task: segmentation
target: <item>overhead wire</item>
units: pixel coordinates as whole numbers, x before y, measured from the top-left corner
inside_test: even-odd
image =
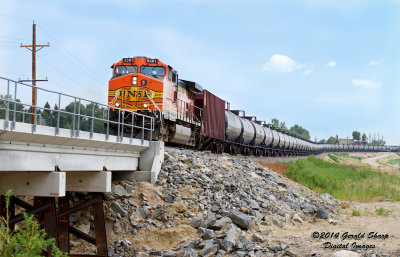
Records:
[[[84,65],[82,61],[81,61],[69,51],[60,43],[45,29],[40,24],[36,24],[38,28],[49,36],[54,41],[52,44],[53,48],[60,54],[63,56],[76,67],[80,70],[85,70],[87,75],[98,83],[106,86],[104,83],[104,76],[94,70],[88,65]],[[63,72],[55,66],[48,62],[43,58],[36,56],[60,74],[74,83],[99,96],[104,97],[98,93],[95,89],[85,86],[78,82],[70,76]],[[0,16],[27,21],[35,22],[33,20],[21,17],[0,13]],[[29,40],[27,39],[21,38],[5,35],[0,36],[0,37],[18,40]],[[19,43],[21,42],[5,41],[0,41],[4,43]],[[60,82],[55,84],[57,84],[61,86]],[[42,42],[41,40],[36,42]],[[58,45],[61,49],[56,46]]]
[[[33,20],[21,17],[10,15],[2,13],[0,13],[0,16],[3,16],[16,19],[28,21],[33,22]]]
[[[89,88],[76,81],[76,80],[71,77],[52,64],[48,62],[43,58],[39,56],[37,56],[38,58],[51,67],[56,71],[62,75],[66,78],[70,80],[75,83],[75,84],[84,88],[89,91],[94,92],[94,93],[102,98],[103,98],[103,95],[100,94],[96,91],[91,88]]]
[[[70,59],[74,60],[75,64],[81,67],[82,68],[87,69],[87,71],[89,71],[100,78],[100,79],[104,79],[103,74],[101,74],[94,70],[89,66],[88,65],[84,65],[82,61],[81,61],[75,56],[67,49],[61,44],[48,32],[40,25],[37,25],[39,29],[40,29],[44,32],[53,40],[54,40],[54,43],[58,45],[68,54]]]

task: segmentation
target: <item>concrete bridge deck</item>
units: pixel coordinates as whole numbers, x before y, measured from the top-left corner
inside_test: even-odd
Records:
[[[43,92],[55,94],[60,106],[62,98],[73,99],[74,111],[58,110],[51,110],[22,101],[18,97],[17,92],[21,91],[21,87],[32,87],[32,86],[0,77],[0,89],[6,87],[6,96],[0,99],[0,127],[0,195],[4,194],[8,189],[12,189],[15,195],[49,196],[64,197],[67,191],[92,192],[110,192],[112,177],[126,178],[155,183],[163,161],[164,151],[164,142],[152,142],[145,138],[154,131],[154,118],[122,110],[116,110],[122,118],[128,114],[143,121],[141,125],[129,124],[112,120],[110,116],[110,107],[83,99],[48,90],[37,88],[37,94]],[[38,121],[39,112],[52,111],[58,117],[55,126],[40,125]],[[82,101],[90,102],[91,106],[100,106],[104,109],[105,117],[96,116],[93,108],[92,115],[81,113],[80,108]],[[72,121],[72,128],[61,128],[60,115],[68,115]],[[94,132],[94,121],[106,124],[107,128],[105,134]],[[83,131],[78,123],[85,118],[91,126],[89,131]],[[123,134],[124,128],[139,131],[137,136]],[[109,133],[111,125],[119,128],[116,136]],[[17,119],[22,115],[32,118],[33,124],[25,119]],[[22,110],[17,109],[18,105],[22,106]]]

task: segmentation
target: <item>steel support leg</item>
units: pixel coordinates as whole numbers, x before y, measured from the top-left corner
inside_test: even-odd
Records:
[[[66,217],[59,217],[58,220],[59,243],[59,247],[61,251],[68,253],[69,253],[70,250],[69,245],[70,240],[69,237],[69,216],[64,216]],[[69,208],[69,192],[66,192],[66,196],[58,198],[58,212],[63,212],[68,210]]]
[[[97,199],[96,203],[92,206],[93,213],[95,226],[96,239],[97,255],[102,256],[108,256],[107,243],[107,242],[104,213],[103,202],[103,194],[101,193],[93,193],[93,198]]]
[[[56,239],[56,245],[59,246],[58,228],[57,224],[56,211],[55,197],[35,197],[34,200],[34,207],[37,208],[41,206],[46,204],[50,205],[50,206],[49,210],[40,215],[39,219],[43,225],[45,230],[45,231],[49,237],[52,237]]]

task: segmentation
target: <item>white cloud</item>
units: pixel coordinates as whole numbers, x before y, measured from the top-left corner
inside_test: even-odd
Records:
[[[378,66],[381,64],[379,62],[375,61],[371,61],[367,64],[370,66]]]
[[[369,88],[379,88],[383,85],[380,83],[376,82],[366,79],[353,79],[352,82],[353,85],[356,86],[364,87]]]
[[[309,69],[305,71],[302,73],[305,75],[309,75],[314,71],[311,69]]]
[[[276,54],[275,54],[270,57],[270,59],[264,64],[263,69],[265,71],[285,72],[290,72],[298,66],[296,62],[289,57],[284,55]]]
[[[336,62],[334,61],[329,61],[327,64],[328,67],[335,67],[336,66]]]

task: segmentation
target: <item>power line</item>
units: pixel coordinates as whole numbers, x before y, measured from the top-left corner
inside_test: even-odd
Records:
[[[29,77],[29,75],[20,73],[15,73],[2,70],[0,70],[0,72],[5,73],[16,75],[27,77]]]
[[[33,20],[21,17],[9,15],[7,14],[0,13],[1,16],[3,16],[15,19],[23,20],[32,22]]]
[[[55,70],[56,71],[62,75],[66,78],[67,78],[79,86],[83,87],[84,88],[89,91],[93,92],[97,95],[102,97],[103,99],[103,96],[101,95],[96,91],[91,88],[89,88],[81,84],[75,80],[65,73],[63,72],[52,64],[48,62],[43,58],[39,57],[39,59],[40,59]]]
[[[1,39],[2,38],[14,39],[20,41],[20,40],[27,41],[31,39],[21,38],[10,36],[8,36],[0,35]],[[36,41],[39,42],[45,42],[43,41]]]
[[[76,67],[80,70],[82,70],[82,66],[79,65],[70,59],[68,58],[71,58],[66,55],[56,47],[54,49],[60,54],[65,57],[69,61]],[[90,76],[90,77],[98,82],[102,83],[100,84],[104,83],[103,77],[101,80],[97,77],[95,77],[91,74],[87,73],[85,73],[86,75]]]
[[[88,65],[84,65],[82,61],[78,60],[80,59],[76,57],[61,44],[48,32],[41,26],[38,26],[42,31],[46,33],[49,37],[53,39],[55,43],[61,47],[69,56],[69,58],[72,58],[76,63],[76,65],[78,65],[82,68],[86,69],[87,71],[91,72],[103,80],[103,75],[102,75],[98,73],[89,66]]]

